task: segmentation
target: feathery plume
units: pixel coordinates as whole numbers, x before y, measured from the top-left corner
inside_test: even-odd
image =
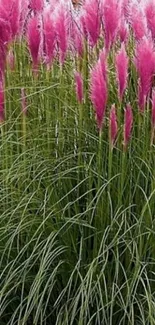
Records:
[[[106,106],[108,94],[107,87],[106,78],[103,74],[103,70],[101,62],[101,60],[98,60],[98,61],[94,67],[91,72],[90,89],[90,97],[96,112],[96,117],[98,126],[100,130],[102,129],[103,121],[105,113]]]
[[[105,0],[103,4],[103,22],[105,34],[105,47],[107,51],[108,51],[114,42],[116,38],[119,27],[121,14],[121,9],[120,2],[117,0]]]
[[[82,103],[83,99],[83,79],[81,73],[80,73],[76,71],[75,74],[75,84],[76,94],[77,100],[80,102],[78,103]]]
[[[118,32],[121,43],[124,43],[122,42],[126,43],[128,39],[129,35],[129,27],[126,21],[125,22],[125,18],[122,16],[121,18]]]
[[[56,35],[54,27],[54,23],[52,19],[51,10],[50,12],[49,8],[44,12],[43,17],[43,25],[44,43],[44,47],[46,58],[46,63],[50,66],[52,62],[54,57],[55,43],[55,37]]]
[[[130,21],[134,34],[136,40],[140,40],[141,39],[145,36],[147,36],[147,26],[144,13],[142,11],[137,5],[138,4],[133,4],[131,8],[131,14]]]
[[[113,104],[110,111],[110,139],[112,146],[114,145],[118,130],[117,120],[116,111],[115,105]]]
[[[60,53],[59,52],[60,63],[63,64],[65,59],[68,47],[68,27],[67,14],[67,10],[66,6],[62,3],[61,2],[58,6],[56,11],[55,12],[55,28],[58,45]]]
[[[128,104],[125,110],[124,117],[124,144],[123,142],[124,146],[124,148],[125,150],[127,146],[131,136],[131,132],[133,123],[133,116],[132,109],[130,105],[131,104]]]
[[[118,91],[120,100],[122,100],[123,95],[125,90],[127,86],[128,70],[128,64],[129,60],[126,52],[124,44],[122,44],[121,47],[120,51],[117,53],[116,58],[115,64],[116,68],[117,79],[118,85]]]
[[[29,5],[31,9],[35,12],[41,12],[43,9],[44,5],[44,1],[42,0],[30,0],[30,1]]]
[[[98,40],[100,32],[100,22],[101,24],[100,18],[100,14],[99,1],[97,0],[86,0],[83,7],[84,13],[84,19],[85,25],[90,43],[93,47],[95,46]]]
[[[20,21],[21,5],[21,1],[19,0],[1,0],[0,7],[0,17],[6,21],[7,22],[9,22],[11,34],[11,38],[16,38],[14,37],[18,34],[20,27]]]
[[[155,38],[155,5],[154,0],[150,0],[146,2],[145,11],[146,18],[147,22],[147,25],[150,31],[151,31],[152,37],[154,40]]]
[[[146,99],[149,93],[151,88],[153,75],[155,70],[155,55],[153,43],[151,40],[144,38],[137,45],[136,50],[135,63],[139,76],[139,88],[138,92],[139,102],[139,107],[141,111],[144,111]]]
[[[38,16],[34,16],[29,20],[27,28],[27,34],[28,44],[30,52],[32,59],[33,65],[33,69],[36,70],[38,66],[39,60],[39,52],[41,41],[40,23]]]

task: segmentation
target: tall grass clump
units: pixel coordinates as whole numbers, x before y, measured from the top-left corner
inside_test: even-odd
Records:
[[[94,0],[76,1],[73,7],[71,0],[39,0],[0,0],[0,325],[151,325],[155,325],[155,44],[155,10],[153,0]]]

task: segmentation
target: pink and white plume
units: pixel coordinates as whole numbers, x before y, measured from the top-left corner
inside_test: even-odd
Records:
[[[135,39],[139,41],[141,39],[145,36],[147,36],[148,32],[147,27],[146,18],[144,13],[140,6],[137,5],[137,3],[134,3],[131,7],[130,21],[133,31],[135,38]]]
[[[34,70],[37,69],[39,63],[40,55],[39,50],[40,52],[41,38],[41,29],[40,20],[38,16],[31,17],[28,23],[27,30],[27,36],[28,44],[31,56],[32,57],[33,67]]]
[[[53,15],[52,17],[51,10],[48,8],[44,11],[43,16],[43,26],[44,44],[44,49],[45,53],[46,63],[48,66],[49,68],[52,63],[54,58],[55,50],[55,40],[56,34],[54,26]]]
[[[68,10],[64,3],[62,2],[59,3],[54,13],[55,17],[55,25],[56,37],[58,45],[59,53],[59,59],[61,64],[63,64],[67,54],[68,46],[69,42],[68,27]]]
[[[120,51],[116,54],[115,67],[116,65],[116,73],[117,77],[118,89],[119,99],[122,100],[124,92],[127,86],[128,73],[128,69],[129,59],[126,52],[124,44],[122,44],[121,47]]]
[[[99,0],[85,0],[83,7],[84,14],[83,18],[85,23],[85,27],[87,31],[88,37],[90,44],[94,47],[96,44],[98,40],[100,33],[101,18],[100,15],[100,4]]]
[[[105,36],[105,47],[108,52],[110,48],[116,39],[119,27],[121,14],[121,4],[119,0],[105,0],[103,4],[103,21]]]
[[[107,86],[106,77],[103,73],[103,70],[101,60],[98,60],[91,72],[90,81],[90,97],[94,107],[95,108],[97,123],[100,130],[102,129],[103,122],[105,114],[106,106],[107,102],[108,94]]]
[[[147,2],[146,0],[145,12],[147,23],[148,28],[151,32],[152,38],[155,39],[155,4],[154,0],[148,0]]]
[[[155,70],[155,55],[153,42],[149,39],[145,38],[138,43],[136,48],[135,63],[138,72],[139,78],[138,97],[139,103],[139,107],[141,111],[144,111],[146,99],[151,89],[152,81]]]

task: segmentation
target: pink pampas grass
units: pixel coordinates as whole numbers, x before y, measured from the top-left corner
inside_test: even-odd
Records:
[[[5,21],[9,23],[11,32],[11,38],[16,38],[14,37],[18,34],[20,27],[20,21],[21,5],[21,1],[19,0],[1,0],[0,7],[0,17],[5,20]]]
[[[121,43],[124,43],[122,42],[126,43],[128,39],[129,35],[129,27],[126,21],[125,22],[125,18],[122,16],[121,18],[118,32]]]
[[[110,141],[113,148],[113,144],[114,145],[118,130],[117,120],[116,111],[115,105],[112,105],[110,112]]]
[[[42,0],[30,0],[30,1],[29,5],[31,9],[35,12],[41,12],[43,9],[44,5],[44,1]]]
[[[44,47],[46,58],[46,63],[49,67],[50,66],[52,62],[54,57],[55,45],[55,39],[56,35],[54,27],[54,23],[52,18],[51,11],[48,9],[44,12],[43,17],[43,25],[44,43]]]
[[[105,113],[106,106],[108,94],[106,79],[106,78],[103,74],[102,63],[101,65],[101,60],[98,60],[98,61],[94,67],[91,72],[90,89],[90,97],[96,112],[96,117],[98,126],[100,131],[101,131],[103,123],[103,121]]]
[[[105,47],[108,52],[110,48],[114,42],[116,38],[119,27],[121,14],[121,9],[120,2],[117,0],[105,0],[103,4],[103,22],[105,34]]]
[[[32,59],[33,65],[33,69],[36,70],[38,66],[39,60],[39,51],[41,42],[41,38],[40,23],[38,16],[34,16],[29,20],[27,28],[27,36],[29,48]]]
[[[55,26],[57,41],[58,41],[59,55],[60,63],[63,64],[67,53],[68,45],[68,20],[67,13],[68,15],[67,9],[63,3],[60,3],[58,6],[56,11],[55,12]]]
[[[100,14],[99,1],[97,0],[86,0],[83,7],[84,13],[84,17],[85,25],[90,43],[93,47],[95,46],[98,40],[100,32],[100,25],[101,23],[100,18]]]
[[[154,40],[155,36],[155,5],[154,0],[149,0],[146,2],[145,11],[147,21],[147,25],[150,31],[151,31],[152,37]]]
[[[117,77],[118,87],[118,91],[120,100],[122,100],[123,95],[125,90],[127,86],[128,72],[128,65],[129,61],[125,48],[124,44],[122,44],[120,51],[117,53],[116,58],[115,64],[116,68]]]
[[[139,91],[138,95],[139,101],[139,107],[142,112],[144,111],[146,99],[149,93],[151,88],[153,75],[155,70],[155,55],[153,43],[151,40],[145,38],[145,39],[142,40],[137,44],[135,62],[136,66],[139,76]]]
[[[82,75],[78,72],[76,70],[75,75],[75,82],[76,96],[79,103],[82,103],[83,99],[84,95],[83,97],[83,80]]]
[[[131,136],[131,132],[133,123],[133,115],[131,106],[128,104],[125,110],[124,119],[124,144],[123,142],[124,146],[124,148],[125,150],[129,142]]]
[[[138,4],[133,4],[133,6],[131,8],[131,15],[130,20],[131,24],[135,37],[136,40],[139,40],[142,39],[145,35],[146,37],[148,32],[147,28],[146,19],[144,14],[142,10],[136,5]]]

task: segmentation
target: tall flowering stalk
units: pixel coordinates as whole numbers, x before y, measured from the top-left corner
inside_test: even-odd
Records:
[[[153,143],[154,139],[155,125],[155,87],[152,91],[152,110],[151,114],[152,112],[151,117],[152,131],[151,140],[151,144]]]
[[[95,46],[98,40],[100,33],[100,23],[101,25],[100,16],[100,12],[99,1],[97,0],[86,0],[83,7],[84,13],[84,19],[85,25],[88,35],[89,40],[91,45],[94,46]]]
[[[108,51],[114,42],[116,38],[118,31],[120,22],[121,12],[121,8],[120,1],[116,0],[105,0],[103,4],[103,22],[105,34],[105,46],[107,51]]]
[[[121,18],[119,28],[118,33],[121,43],[126,43],[128,39],[129,35],[129,27],[127,22],[126,22],[124,17],[122,15]]]
[[[75,74],[75,85],[76,95],[77,99],[80,104],[82,103],[84,97],[83,94],[83,79],[81,73],[80,73],[76,71]]]
[[[131,135],[132,128],[133,122],[133,116],[132,109],[129,103],[126,107],[124,115],[124,140],[123,145],[124,143],[124,149],[126,149],[130,139]]]
[[[155,71],[155,55],[153,42],[149,39],[144,38],[144,39],[140,41],[137,45],[136,50],[135,64],[139,75],[139,84],[138,93],[139,107],[142,112],[144,111],[145,107],[146,100],[151,88],[152,83],[153,75]]]
[[[114,104],[113,104],[110,111],[110,128],[109,132],[110,138],[111,148],[113,148],[116,138],[118,130],[117,118],[116,113],[116,109]]]
[[[108,95],[106,77],[103,73],[102,63],[101,60],[98,60],[91,72],[90,89],[90,97],[96,112],[96,117],[98,126],[100,131],[102,130],[102,127],[105,113]]]
[[[41,31],[40,20],[38,16],[34,16],[29,20],[27,28],[27,36],[30,53],[32,58],[33,66],[33,70],[36,71],[37,67],[38,69],[39,59],[39,53],[41,42]]]
[[[49,67],[53,61],[55,49],[55,40],[56,34],[54,26],[54,22],[52,16],[51,11],[49,8],[45,10],[43,16],[43,25],[44,43],[44,48],[46,59],[46,63]]]
[[[5,117],[5,112],[4,103],[5,99],[4,98],[4,86],[2,81],[0,81],[0,123],[2,123],[4,121]]]
[[[69,43],[68,34],[68,14],[66,6],[62,3],[61,2],[58,6],[56,11],[55,12],[55,27],[57,42],[58,42],[59,54],[60,63],[63,64],[66,57],[67,52],[68,48],[68,41]]]
[[[11,32],[11,38],[13,38],[13,40],[18,33],[20,28],[20,23],[21,5],[21,1],[19,0],[1,0],[0,7],[0,17],[9,23]]]
[[[25,88],[22,87],[21,90],[21,104],[22,112],[25,116],[27,113],[27,103],[26,99]]]
[[[146,19],[145,15],[139,6],[136,5],[138,4],[133,4],[133,6],[131,8],[131,15],[130,20],[131,24],[134,34],[136,40],[140,40],[141,39],[145,36],[147,36],[148,31],[147,28]]]
[[[123,43],[120,50],[117,54],[116,57],[116,61],[115,61],[117,77],[118,87],[118,92],[120,100],[121,101],[122,101],[123,95],[125,90],[127,86],[128,72],[128,67],[129,59],[126,52],[124,44]]]
[[[151,32],[153,40],[155,37],[155,5],[154,0],[148,0],[147,2],[146,0],[145,11],[147,21],[147,25],[148,27]]]

